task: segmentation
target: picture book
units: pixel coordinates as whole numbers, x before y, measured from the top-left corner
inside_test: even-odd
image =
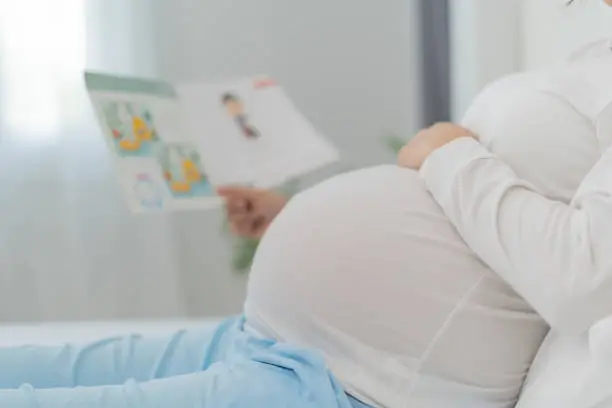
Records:
[[[219,185],[243,185],[267,188],[273,188],[291,179],[337,161],[339,156],[335,147],[321,135],[296,107],[281,87],[268,77],[246,78],[217,83],[188,83],[175,85],[161,81],[116,76],[86,72],[85,83],[104,139],[115,164],[119,181],[130,208],[134,212],[190,210],[217,208],[221,202],[214,190]]]

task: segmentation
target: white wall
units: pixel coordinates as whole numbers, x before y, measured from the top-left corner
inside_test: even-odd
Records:
[[[291,1],[285,0],[220,0],[214,1],[192,0],[157,1],[159,16],[158,37],[163,75],[178,80],[212,80],[218,78],[265,73],[273,75],[288,91],[297,104],[319,129],[335,141],[349,160],[361,164],[377,163],[392,158],[378,139],[386,130],[407,134],[412,133],[416,107],[415,101],[414,14],[415,1],[397,0],[374,1],[330,0]]]
[[[602,0],[578,0],[568,8],[563,0],[525,0],[523,6],[523,61],[526,68],[537,67],[563,58],[582,45],[604,37],[612,38],[612,9],[606,6]]]
[[[125,75],[134,75],[154,77],[158,75],[156,48],[152,40],[154,36],[154,30],[151,0],[86,0],[85,15],[87,31],[86,37],[87,45],[86,65],[88,69],[118,73]]]
[[[455,120],[459,120],[473,99],[484,86],[497,78],[520,69],[522,64],[521,21],[521,0],[450,0],[451,26],[453,115]]]
[[[347,164],[351,166],[371,164],[394,160],[394,155],[388,151],[381,139],[384,133],[391,131],[407,136],[413,133],[417,110],[416,97],[418,90],[416,83],[415,52],[416,34],[414,9],[417,2],[402,0],[367,1],[357,0],[157,0],[155,4],[157,42],[162,76],[177,81],[208,81],[222,78],[265,73],[277,78],[307,117],[339,146]],[[240,308],[243,294],[243,280],[235,278],[228,265],[228,242],[219,238],[220,212],[177,214],[182,230],[178,235],[189,258],[186,281],[194,289],[187,300],[190,307],[212,314]]]
[[[576,0],[570,7],[565,0],[451,0],[452,39],[453,53],[453,112],[455,119],[459,120],[477,93],[488,83],[506,74],[520,70],[534,68],[560,60],[582,45],[604,37],[612,38],[612,10],[605,5],[602,0]]]

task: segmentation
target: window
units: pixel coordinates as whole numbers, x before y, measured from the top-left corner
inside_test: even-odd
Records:
[[[3,121],[11,129],[16,130],[20,137],[51,137],[59,127],[67,111],[64,105],[72,99],[65,92],[81,78],[80,73],[84,65],[86,38],[85,32],[84,1],[78,0],[0,0],[0,87]]]

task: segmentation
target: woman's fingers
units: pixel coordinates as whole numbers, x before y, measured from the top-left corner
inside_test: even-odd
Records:
[[[240,213],[253,211],[255,206],[254,202],[260,194],[259,190],[245,187],[235,187],[229,186],[227,187],[219,187],[217,190],[218,195],[225,199],[226,210],[228,214]]]
[[[249,194],[252,190],[251,188],[236,186],[222,186],[216,188],[217,194],[223,197],[238,196],[243,196]]]
[[[262,215],[256,217],[254,217],[251,224],[251,234],[254,236],[260,236],[267,227],[268,222],[266,217]]]
[[[218,195],[227,200],[241,199],[246,200],[252,200],[256,197],[261,194],[261,191],[253,188],[245,187],[226,186],[224,187],[217,187],[216,191]]]
[[[282,197],[271,191],[245,187],[237,187],[230,186],[226,187],[218,187],[217,194],[225,200],[225,209],[230,226],[233,232],[239,236],[251,238],[257,238],[261,236],[271,221],[285,204],[286,200]]]
[[[243,214],[248,212],[252,209],[252,205],[248,205],[248,200],[241,198],[226,199],[225,206],[228,216]]]
[[[239,214],[241,215],[236,215],[230,218],[230,225],[232,232],[240,236],[245,237],[258,237],[261,233],[265,226],[265,217],[261,216],[257,216],[250,214]]]

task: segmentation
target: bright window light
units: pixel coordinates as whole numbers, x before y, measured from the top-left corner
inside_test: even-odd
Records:
[[[84,0],[0,0],[0,58],[2,113],[4,123],[11,129],[17,130],[19,135],[35,137],[53,137],[64,119],[66,92],[69,84],[80,78],[79,72],[84,68],[86,46]]]

